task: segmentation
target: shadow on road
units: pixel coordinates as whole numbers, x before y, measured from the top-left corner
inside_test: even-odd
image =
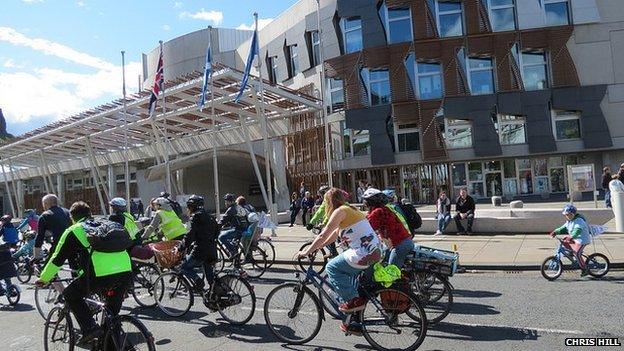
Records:
[[[26,312],[34,310],[33,306],[29,304],[28,304],[19,303],[14,306],[6,305],[0,305],[0,311],[7,311],[22,312]]]
[[[488,305],[478,304],[474,303],[458,302],[453,302],[452,309],[452,314],[472,315],[496,315],[501,313],[492,306]]]
[[[158,307],[150,308],[139,307],[133,308],[123,307],[122,309],[127,311],[131,314],[142,320],[163,321],[177,321],[182,322],[188,324],[192,324],[205,325],[210,322],[201,320],[201,318],[205,317],[209,314],[204,311],[196,311],[190,310],[183,316],[178,318],[174,317],[170,317],[164,314]],[[203,308],[203,305],[200,306]]]
[[[457,297],[472,298],[491,298],[498,297],[502,296],[502,294],[498,292],[491,291],[473,290],[453,289],[453,296]]]
[[[509,327],[483,326],[476,326],[441,322],[428,332],[428,337],[435,338],[459,340],[472,341],[496,341],[519,340],[535,340],[539,337],[537,331],[525,329]]]

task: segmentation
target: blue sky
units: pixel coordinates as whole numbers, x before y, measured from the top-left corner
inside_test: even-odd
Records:
[[[159,39],[165,41],[209,25],[233,28],[252,25],[254,11],[258,12],[262,23],[268,22],[292,5],[297,0],[213,0],[209,1],[183,0],[176,1],[168,0],[145,1],[141,0],[3,0],[0,13],[0,105],[7,120],[9,132],[18,135],[53,121],[120,97],[121,93],[121,49],[126,51],[128,91],[135,91],[140,70],[140,54],[156,47]]]

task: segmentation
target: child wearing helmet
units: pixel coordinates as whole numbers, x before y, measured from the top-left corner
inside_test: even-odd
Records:
[[[15,247],[19,240],[19,237],[17,229],[14,226],[11,221],[13,219],[11,215],[5,215],[0,218],[0,237],[3,239],[4,243],[11,247]]]
[[[582,269],[582,274],[583,276],[587,274],[585,263],[582,257],[582,253],[585,246],[591,243],[591,234],[589,226],[586,221],[585,217],[579,214],[575,206],[568,204],[563,209],[562,213],[566,219],[566,222],[560,227],[551,232],[549,236],[554,237],[557,235],[565,234],[563,245],[567,248],[573,250],[579,264]]]

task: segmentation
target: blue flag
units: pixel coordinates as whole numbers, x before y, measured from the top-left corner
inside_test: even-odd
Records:
[[[254,57],[259,54],[259,50],[257,36],[257,27],[253,33],[249,55],[247,60],[244,73],[239,92],[235,99],[235,102],[238,103],[243,94],[248,82],[249,77],[251,68],[253,63]]]
[[[198,102],[198,106],[200,107],[200,111],[202,110],[205,104],[205,98],[208,84],[212,74],[212,62],[211,45],[210,41],[208,44],[206,56],[205,68],[203,80],[202,90],[200,98]]]

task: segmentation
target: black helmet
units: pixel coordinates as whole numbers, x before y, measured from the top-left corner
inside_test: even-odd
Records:
[[[161,192],[159,197],[166,198],[168,199],[170,196],[170,194],[164,191],[162,192]]]
[[[228,193],[222,198],[226,201],[234,202],[235,200],[235,195],[231,194],[232,193]]]
[[[188,208],[189,207],[195,208],[200,208],[204,206],[204,199],[202,196],[196,195],[191,195],[188,199],[186,203]]]

